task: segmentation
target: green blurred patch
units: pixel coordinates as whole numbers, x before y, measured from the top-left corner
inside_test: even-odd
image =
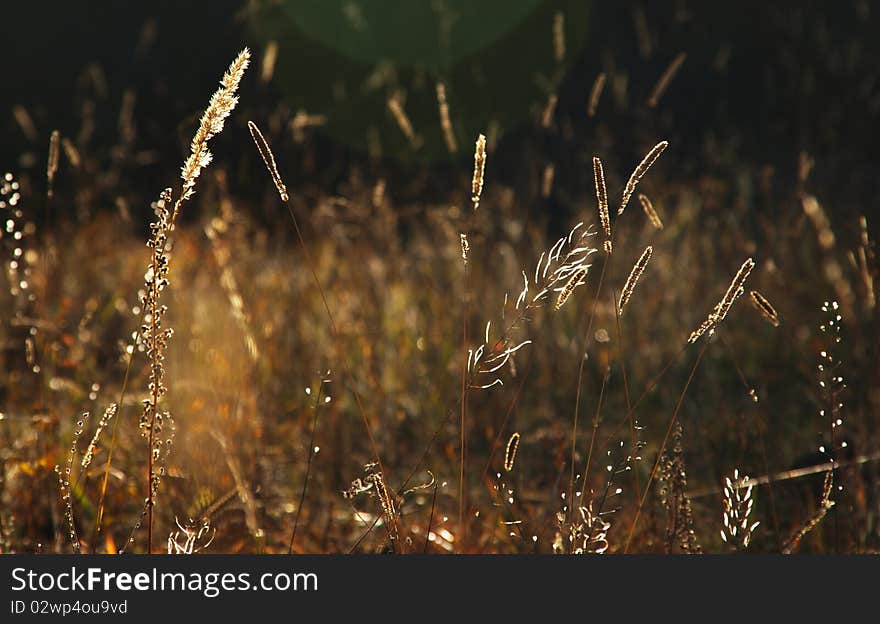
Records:
[[[493,132],[496,137],[528,119],[554,90],[585,40],[590,3],[573,0],[450,0],[423,2],[369,0],[349,1],[286,0],[270,6],[254,6],[249,14],[251,29],[261,42],[277,41],[279,48],[273,81],[293,110],[327,117],[322,130],[347,145],[403,160],[431,161],[450,157],[442,132],[435,84],[445,83],[458,157],[470,158],[472,142],[478,133]],[[415,143],[408,140],[389,111],[388,100],[397,93],[417,135]],[[553,37],[560,14],[565,53],[560,59]]]

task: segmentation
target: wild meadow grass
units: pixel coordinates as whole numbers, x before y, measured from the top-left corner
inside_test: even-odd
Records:
[[[473,159],[457,159],[459,185],[443,200],[397,203],[403,180],[353,168],[339,190],[285,182],[299,166],[294,147],[311,126],[300,111],[285,124],[238,112],[249,93],[251,53],[245,48],[230,65],[196,125],[176,188],[164,186],[176,167],[169,163],[146,230],[123,199],[114,208],[62,214],[63,196],[92,197],[91,152],[65,131],[52,130],[46,139],[44,180],[4,175],[0,190],[3,266],[0,391],[0,544],[2,552],[555,553],[875,552],[880,546],[877,314],[874,285],[879,270],[869,213],[853,223],[833,216],[834,190],[813,186],[802,154],[797,183],[777,190],[785,199],[773,214],[754,214],[735,192],[715,193],[723,179],[689,177],[677,168],[678,146],[660,136],[625,150],[641,154],[635,162],[598,152],[582,168],[595,193],[567,196],[568,210],[552,216],[543,208],[571,182],[555,177],[553,162],[525,163],[534,170],[533,193],[523,197],[496,180],[492,161],[503,147],[476,135]],[[437,120],[448,153],[469,152],[455,128],[455,94],[437,81]],[[393,92],[386,112],[414,148],[424,139],[409,117],[402,94]],[[655,109],[686,59],[675,56],[648,98]],[[213,160],[209,141],[248,152],[237,169]],[[607,74],[601,72],[586,93],[588,118],[598,116]],[[565,58],[564,20],[554,20],[554,55]],[[259,80],[271,80],[278,44],[264,53]],[[553,129],[555,99],[535,123]],[[643,210],[624,211],[634,194]]]

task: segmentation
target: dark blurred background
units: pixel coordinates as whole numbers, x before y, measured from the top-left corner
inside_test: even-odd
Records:
[[[475,134],[489,132],[494,179],[514,187],[539,184],[534,162],[553,159],[559,189],[550,206],[590,190],[589,159],[593,153],[613,154],[625,172],[656,139],[669,139],[677,176],[772,176],[791,187],[801,150],[815,158],[812,180],[822,188],[835,189],[830,211],[864,211],[864,201],[878,196],[878,161],[873,154],[880,109],[880,49],[875,32],[878,6],[869,2],[599,2],[555,0],[465,1],[289,0],[186,2],[18,2],[3,9],[4,96],[0,102],[0,160],[5,168],[42,175],[49,133],[54,129],[80,139],[79,149],[101,153],[111,169],[127,90],[131,93],[131,158],[117,182],[133,202],[143,202],[173,178],[169,164],[181,160],[193,128],[220,71],[244,44],[254,49],[258,67],[270,41],[277,43],[277,60],[268,82],[253,70],[241,94],[245,115],[271,120],[273,129],[284,128],[289,145],[279,145],[292,185],[309,183],[333,193],[355,163],[376,170],[401,169],[412,176],[413,185],[393,192],[429,200],[432,190],[445,195],[454,175],[468,171]],[[445,82],[458,151],[450,156],[438,123],[435,82]],[[413,147],[399,130],[385,103],[396,92],[402,93],[420,145]],[[682,52],[687,57],[655,109],[646,104],[653,87],[670,62]],[[590,88],[599,71],[609,77],[595,117],[586,116]],[[215,144],[216,157],[234,165],[242,151],[239,140]],[[554,58],[554,15],[564,13],[565,50],[562,60]],[[559,96],[554,121],[548,129],[536,123],[551,93]],[[306,140],[289,130],[297,112],[305,112]]]

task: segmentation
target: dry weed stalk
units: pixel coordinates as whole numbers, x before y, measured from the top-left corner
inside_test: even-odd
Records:
[[[397,539],[397,524],[396,520],[398,507],[396,500],[388,489],[380,466],[375,461],[364,465],[364,477],[354,479],[349,488],[342,493],[344,498],[354,500],[358,495],[366,493],[377,497],[389,530],[389,537],[393,545]]]
[[[594,156],[592,160],[594,177],[594,183],[598,206],[599,219],[605,238],[603,245],[605,253],[609,255],[612,253],[612,234],[608,206],[607,192],[603,166],[600,158]]]
[[[173,334],[173,329],[162,327],[167,308],[162,302],[162,293],[167,285],[170,264],[169,237],[183,204],[194,195],[196,184],[202,170],[211,163],[212,156],[208,148],[209,141],[224,129],[225,122],[239,101],[236,92],[250,61],[250,51],[245,47],[232,62],[220,81],[220,87],[213,94],[190,144],[190,153],[181,168],[182,189],[171,210],[172,191],[169,187],[163,191],[154,206],[156,221],[150,224],[151,236],[146,245],[151,249],[151,259],[145,275],[145,285],[140,298],[144,317],[137,340],[145,349],[149,362],[149,396],[144,401],[139,427],[148,444],[147,481],[147,493],[141,517],[133,528],[126,545],[133,543],[133,536],[145,516],[147,520],[147,552],[152,553],[153,509],[173,439],[174,427],[170,413],[159,406],[166,394],[164,360],[168,342]],[[99,525],[108,480],[112,451],[112,447],[108,457],[99,507]],[[166,423],[170,426],[166,439],[162,439]],[[130,352],[129,367],[132,361]]]
[[[464,513],[467,492],[465,487],[466,479],[467,431],[466,421],[468,401],[468,391],[471,385],[471,353],[468,349],[470,305],[472,295],[470,282],[471,278],[469,268],[465,259],[464,291],[464,306],[462,320],[462,358],[467,352],[467,360],[461,366],[459,442],[459,480],[458,503],[458,526],[462,541],[466,538],[467,527],[464,522]],[[475,143],[474,163],[472,178],[472,202],[473,214],[478,210],[484,184],[486,160],[486,137],[479,133]],[[473,222],[473,217],[466,218],[465,232],[461,234],[462,238],[462,254],[466,256],[466,244],[469,227]],[[488,325],[485,333],[488,337]]]
[[[820,523],[835,503],[830,497],[833,489],[833,470],[829,470],[825,476],[823,486],[823,491],[818,508],[815,512],[795,533],[789,540],[784,547],[782,551],[783,554],[792,554],[799,545],[802,539]]]
[[[676,547],[686,554],[701,554],[702,550],[695,532],[691,501],[687,493],[687,480],[682,441],[682,425],[677,421],[672,436],[673,445],[671,457],[665,453],[661,456],[658,486],[661,503],[665,510],[666,528],[666,552],[671,554]]]
[[[644,8],[637,4],[633,11],[634,25],[638,43],[639,52],[643,59],[650,57],[654,49],[654,43],[652,34]]]
[[[638,196],[639,201],[645,213],[654,227],[659,230],[662,230],[664,226],[650,199],[645,195],[640,193]]]
[[[164,474],[164,466],[157,468],[170,449],[171,437],[164,441],[161,437],[166,423],[171,421],[170,413],[159,406],[166,394],[164,361],[168,343],[173,334],[173,329],[164,327],[163,323],[168,307],[161,303],[163,291],[168,284],[170,257],[168,251],[168,237],[172,227],[171,192],[169,188],[164,190],[154,205],[156,221],[150,224],[152,235],[147,245],[152,251],[151,260],[145,275],[145,286],[140,300],[145,313],[139,339],[144,346],[149,363],[149,397],[143,401],[143,409],[139,424],[142,435],[148,441],[147,496],[145,503],[148,525],[148,551],[152,553],[152,512],[161,479]]]
[[[598,250],[589,244],[589,239],[596,233],[579,221],[567,235],[558,239],[550,249],[541,253],[530,282],[530,276],[523,270],[523,287],[516,299],[514,310],[517,314],[516,318],[506,326],[500,337],[493,341],[490,337],[491,321],[486,326],[483,345],[469,350],[467,367],[469,387],[484,389],[504,383],[498,378],[484,381],[481,375],[493,375],[505,366],[516,351],[531,343],[531,340],[515,341],[513,337],[514,330],[528,318],[530,312],[543,306],[550,298],[553,293],[557,293],[554,309],[559,310],[577,287],[583,285],[590,267],[589,258]],[[503,319],[507,309],[503,309],[502,314]],[[505,304],[509,301],[505,295]]]
[[[561,11],[554,14],[553,31],[553,40],[554,58],[558,64],[564,60],[566,51],[565,32],[565,24],[564,15]]]
[[[816,232],[818,245],[824,253],[821,269],[825,279],[834,287],[838,299],[848,313],[853,310],[854,294],[849,280],[844,278],[844,271],[834,251],[836,243],[836,237],[832,229],[830,220],[825,210],[815,196],[802,193],[801,200],[803,210],[812,223]]]
[[[169,534],[167,542],[167,555],[190,555],[205,550],[213,541],[217,531],[210,526],[210,521],[206,518],[199,523],[195,523],[191,521],[184,526],[176,519],[174,520],[179,530]]]
[[[25,107],[19,105],[15,105],[12,110],[13,116],[25,136],[29,141],[34,142],[38,139],[38,132],[31,116]]]
[[[71,486],[73,461],[77,451],[78,441],[84,430],[85,424],[91,414],[84,412],[76,424],[72,440],[67,456],[66,463],[63,469],[57,464],[54,469],[57,475],[61,499],[64,510],[64,515],[68,528],[68,538],[75,553],[80,554],[81,546],[75,523],[72,502],[72,495]]]
[[[811,172],[815,165],[815,160],[807,151],[800,151],[798,157],[798,164],[797,168],[798,174],[798,182],[802,185],[806,182]]]
[[[270,82],[274,74],[278,53],[278,42],[275,40],[272,40],[267,43],[262,59],[260,77],[262,83],[266,84]]]
[[[576,287],[585,283],[582,281],[586,274],[588,269],[587,267],[583,267],[571,276],[563,288],[560,292],[554,305],[554,310],[559,310],[568,299]]]
[[[5,316],[9,324],[9,333],[4,333],[3,339],[23,346],[28,370],[35,375],[40,375],[42,368],[38,356],[43,356],[42,344],[38,344],[39,334],[43,329],[37,304],[35,284],[41,253],[31,246],[31,241],[36,233],[36,224],[31,218],[33,211],[26,211],[23,205],[20,182],[10,173],[6,173],[0,180],[0,246],[5,257],[4,265],[11,305]],[[0,326],[6,326],[5,321]]]
[[[238,103],[238,98],[235,94],[246,70],[250,62],[250,52],[248,48],[244,48],[230,65],[220,82],[221,86],[212,96],[208,106],[201,118],[199,126],[191,142],[191,153],[181,168],[181,177],[183,181],[182,192],[177,200],[172,216],[172,223],[177,218],[181,204],[192,196],[196,182],[203,168],[211,162],[212,156],[208,148],[209,140],[222,131],[226,120]]]
[[[36,298],[31,288],[33,272],[36,259],[35,251],[27,247],[27,240],[36,233],[36,224],[27,218],[23,209],[20,182],[8,171],[0,180],[0,212],[4,226],[1,240],[8,256],[5,266],[10,294],[14,300],[14,317],[19,319],[33,316],[30,309]]]
[[[510,472],[514,466],[520,440],[520,435],[518,432],[514,432],[509,439],[505,449],[504,464],[505,471]]]
[[[830,469],[826,472],[822,492],[817,510],[794,534],[788,541],[782,550],[783,554],[791,554],[807,534],[816,528],[835,504],[831,497],[833,490],[834,472],[840,465],[836,457],[835,430],[844,424],[840,413],[843,406],[841,394],[846,386],[843,378],[838,371],[841,364],[835,357],[834,352],[841,341],[840,332],[841,318],[838,301],[826,302],[820,308],[827,318],[819,327],[826,346],[819,352],[820,360],[817,366],[818,382],[823,406],[819,411],[819,416],[823,419],[828,419],[830,436],[827,442],[819,447],[819,451],[827,456]],[[841,442],[840,448],[846,447],[846,442]]]
[[[611,523],[603,519],[598,513],[593,513],[592,504],[578,507],[577,517],[570,523],[566,522],[566,515],[564,511],[557,512],[557,530],[553,544],[553,553],[558,554],[604,554],[608,549],[609,545],[607,534],[611,527]]]
[[[688,339],[688,343],[694,343],[704,334],[712,335],[717,327],[724,319],[735,301],[743,294],[745,282],[755,265],[754,261],[749,257],[741,266],[723,297],[708,316],[706,320],[692,333]]]
[[[687,57],[686,53],[680,52],[673,60],[661,76],[653,89],[648,101],[648,106],[655,109],[660,99],[667,89],[670,83],[680,69]]]
[[[632,173],[624,189],[620,206],[618,210],[618,215],[623,214],[626,207],[631,196],[635,190],[637,184],[642,179],[649,169],[662,153],[668,146],[668,141],[661,141],[650,150]]]
[[[824,347],[819,354],[819,363],[817,367],[818,384],[822,405],[818,415],[829,424],[827,442],[819,447],[820,452],[827,455],[833,466],[836,465],[838,451],[847,446],[845,441],[838,445],[836,432],[845,423],[841,413],[844,405],[842,395],[846,387],[846,383],[840,371],[842,364],[836,355],[841,341],[840,329],[842,321],[838,301],[825,301],[820,309],[827,317],[820,326]],[[832,476],[835,468],[831,470]]]
[[[737,550],[748,548],[754,530],[759,526],[761,522],[754,522],[750,524],[749,517],[753,507],[752,487],[747,476],[740,476],[737,468],[733,475],[733,480],[725,478],[722,521],[724,526],[720,533],[722,540]]]
[[[126,89],[123,94],[117,125],[121,141],[123,145],[129,145],[135,140],[136,132],[134,122],[134,110],[136,98],[135,92],[131,89]]]
[[[95,451],[101,435],[104,430],[117,413],[118,405],[114,403],[107,407],[98,423],[96,430],[88,446],[81,462],[82,469],[86,470],[90,464],[94,456]]]
[[[874,250],[869,239],[867,221],[865,216],[861,215],[859,220],[860,230],[860,245],[858,249],[858,261],[859,269],[865,292],[865,308],[871,310],[875,308],[876,304],[874,281],[869,265],[873,265],[874,259]]]
[[[60,148],[60,131],[54,130],[51,134],[47,162],[47,186],[48,184],[47,196],[51,199],[54,193],[54,180],[58,169]]]
[[[412,146],[416,146],[417,142],[416,136],[412,124],[403,107],[403,95],[398,91],[393,94],[387,101],[388,108],[395,120],[401,130]]]
[[[547,102],[541,114],[541,126],[546,129],[550,128],[552,126],[554,117],[558,102],[558,98],[556,94],[551,94],[548,98]]]
[[[550,197],[552,191],[555,174],[555,166],[551,162],[545,165],[542,177],[541,195],[544,199]]]
[[[248,127],[256,146],[273,182],[282,201],[287,202],[289,198],[286,186],[283,181],[276,164],[273,153],[263,135],[254,122],[248,120]]]
[[[750,300],[752,301],[753,305],[766,320],[775,327],[779,327],[780,321],[777,312],[768,299],[759,292],[755,290],[750,290]]]
[[[812,222],[816,230],[819,244],[823,250],[828,251],[834,247],[835,241],[835,236],[831,228],[830,222],[825,211],[814,195],[804,195],[802,198],[802,207],[804,212]]]
[[[446,91],[446,85],[439,81],[436,85],[436,92],[442,129],[444,138],[447,148],[451,154],[457,153],[457,145],[451,121]]]
[[[75,169],[78,169],[81,163],[81,157],[79,151],[70,139],[63,137],[61,141],[61,145],[64,151],[66,157],[71,166]]]
[[[377,209],[382,207],[384,203],[386,195],[386,183],[385,179],[379,179],[375,184],[372,193],[371,201],[373,208]]]
[[[595,117],[600,99],[606,83],[607,77],[604,72],[600,72],[595,79],[590,92],[588,107],[588,117]]]
[[[476,211],[479,207],[484,181],[486,158],[486,135],[480,134],[477,139],[475,145],[474,164],[472,182],[472,202],[473,210]]]
[[[320,449],[315,443],[318,424],[319,408],[322,403],[326,404],[327,395],[322,402],[325,385],[331,381],[331,371],[327,370],[325,374],[319,379],[317,391],[314,395],[314,399],[310,407],[313,413],[307,449],[308,455],[304,479],[296,509],[291,535],[288,545],[288,554],[292,554],[301,515],[304,507],[312,470],[313,461]],[[307,396],[313,395],[311,387],[307,387],[305,391]]]
[[[301,109],[296,114],[289,124],[294,141],[299,144],[305,142],[305,130],[312,127],[323,126],[327,121],[326,115],[314,114],[310,114]]]
[[[619,313],[622,317],[626,305],[631,297],[635,287],[651,258],[653,251],[652,246],[648,246],[643,252],[638,260],[633,267],[625,283],[620,296],[618,306]]]

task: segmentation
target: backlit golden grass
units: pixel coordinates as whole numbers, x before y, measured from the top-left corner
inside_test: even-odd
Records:
[[[161,191],[178,166],[171,162],[157,189],[150,231],[121,209],[57,215],[50,224],[38,219],[48,198],[83,193],[94,181],[63,176],[90,156],[64,133],[47,136],[47,180],[3,178],[2,393],[0,397],[0,547],[7,552],[260,552],[531,553],[870,551],[880,547],[878,482],[876,253],[869,214],[854,223],[832,218],[833,188],[777,188],[785,199],[774,214],[752,214],[725,178],[681,173],[676,145],[658,136],[626,151],[646,155],[631,171],[616,170],[623,157],[601,152],[582,171],[597,192],[574,196],[564,224],[541,209],[565,179],[522,196],[497,181],[485,135],[476,136],[474,160],[457,162],[459,183],[444,199],[401,205],[395,199],[406,180],[352,170],[339,190],[285,183],[300,166],[291,147],[299,139],[236,110],[249,57],[235,58],[195,129],[178,190]],[[447,149],[454,153],[454,102],[437,82],[437,101]],[[211,159],[208,140],[250,153],[238,168]],[[408,140],[418,141],[398,94],[387,105]],[[637,186],[651,195],[638,195],[644,211],[623,211]],[[790,475],[793,468],[816,467],[818,481]],[[566,54],[560,26],[553,29],[558,57]],[[594,115],[605,77],[590,97]],[[537,180],[546,163],[532,163]]]

